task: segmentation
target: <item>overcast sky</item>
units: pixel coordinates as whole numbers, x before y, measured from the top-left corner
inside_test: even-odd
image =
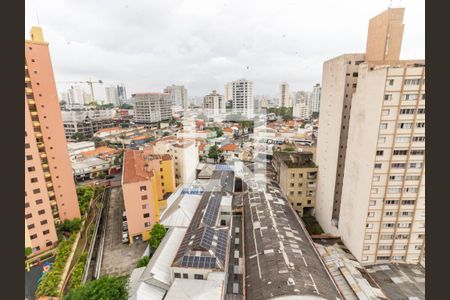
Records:
[[[56,81],[100,79],[106,83],[96,89],[96,98],[104,98],[104,86],[121,82],[126,85],[128,94],[136,92],[157,92],[171,84],[182,84],[187,87],[189,96],[202,96],[215,89],[223,94],[224,83],[241,78],[254,81],[254,94],[278,95],[280,82],[288,81],[291,90],[311,90],[313,84],[321,82],[323,61],[344,53],[364,52],[369,19],[389,7],[390,0],[221,0],[94,0],[26,0],[26,37],[31,26],[39,24],[43,28],[45,40],[49,42]],[[394,6],[406,7],[404,22],[405,28],[401,59],[422,59],[425,55],[425,0],[395,0]],[[59,92],[66,90],[68,85],[58,84]]]

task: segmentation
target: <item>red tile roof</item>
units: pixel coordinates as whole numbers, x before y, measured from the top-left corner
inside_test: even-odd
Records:
[[[235,151],[238,147],[237,145],[233,144],[227,144],[220,148],[220,150],[225,151]]]

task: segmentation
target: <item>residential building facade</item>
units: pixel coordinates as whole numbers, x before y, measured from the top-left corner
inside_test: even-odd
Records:
[[[274,152],[272,163],[277,173],[277,180],[281,189],[288,199],[292,206],[301,216],[306,215],[312,215],[313,209],[315,205],[315,198],[316,192],[318,167],[313,160],[313,153],[309,152],[296,152],[292,153],[286,152]]]
[[[44,40],[41,28],[34,26],[31,30],[31,40],[25,40],[25,247],[29,247],[36,253],[49,249],[57,243],[56,223],[81,217],[68,152],[56,87],[48,45]]]
[[[95,109],[87,109],[83,110],[65,110],[61,111],[66,139],[71,140],[74,133],[82,133],[85,138],[91,138],[98,131],[105,128],[109,128],[114,126],[116,122],[112,119],[116,116],[116,111],[113,109],[101,109],[103,110]]]
[[[188,107],[188,98],[187,89],[182,85],[171,85],[173,86],[169,86],[164,89],[164,93],[168,93],[170,96],[172,106],[173,105],[182,107],[184,109]]]
[[[231,82],[232,92],[232,110],[233,114],[241,114],[246,117],[251,118],[253,115],[254,108],[253,93],[253,82],[249,81],[245,79],[241,79],[236,81]]]
[[[226,109],[225,103],[224,99],[222,95],[218,94],[216,90],[213,90],[210,94],[205,96],[204,99],[203,104],[203,108],[206,110],[205,113],[214,115],[219,115],[217,114],[225,113]]]
[[[295,94],[295,102],[293,106],[293,117],[305,120],[310,118],[311,114],[311,93],[309,92],[300,91]]]
[[[119,95],[118,87],[116,86],[110,86],[105,88],[106,98],[108,104],[112,104],[115,106],[120,106]]]
[[[284,82],[283,81],[280,85],[280,101],[279,106],[282,107],[292,107],[292,103],[289,90],[289,86],[288,83]]]
[[[148,240],[150,237],[150,232],[154,224],[159,221],[161,207],[166,207],[164,197],[166,193],[170,193],[175,191],[174,168],[172,157],[168,154],[156,155],[150,147],[143,150],[137,150],[127,149],[124,154],[122,185],[123,196],[127,218],[130,242],[131,243],[137,240]]]
[[[372,264],[394,262],[418,263],[424,250],[425,224],[425,61],[399,61],[403,29],[404,8],[391,8],[370,20],[366,53],[343,55],[325,62],[323,70],[319,133],[317,151],[317,162],[320,167],[316,208],[316,217],[325,231],[340,236],[347,247],[362,264]]]
[[[312,91],[310,108],[311,114],[318,114],[320,109],[320,101],[321,91],[321,87],[319,83],[318,83],[313,86],[313,91]]]
[[[171,95],[166,93],[140,93],[138,94],[134,94],[132,95],[134,106],[134,121],[139,124],[143,124],[148,126],[153,125],[161,121],[168,121],[172,116],[171,101]]]

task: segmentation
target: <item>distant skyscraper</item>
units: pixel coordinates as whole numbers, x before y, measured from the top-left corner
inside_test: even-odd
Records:
[[[165,93],[138,93],[138,94],[132,94],[134,106],[134,118],[136,123],[144,124],[149,125],[153,125],[158,122],[163,121],[168,121],[172,116],[172,110],[171,108],[172,104],[170,95]]]
[[[279,106],[282,107],[292,107],[292,103],[289,91],[289,85],[285,82],[284,82],[280,84],[280,102]]]
[[[126,103],[128,99],[127,100],[126,89],[123,83],[118,85],[117,86],[118,95],[119,105]]]
[[[404,8],[391,8],[371,19],[369,25],[366,53],[345,54],[324,62],[323,70],[319,130],[317,147],[318,181],[315,215],[326,232],[339,236],[358,261],[364,264],[374,264],[390,262],[417,263],[423,258],[425,234],[425,60],[399,61],[402,38]]]
[[[224,86],[224,98],[225,102],[229,101],[233,99],[233,86],[231,82],[230,83],[226,83]]]
[[[304,120],[310,118],[311,114],[311,95],[313,95],[309,92],[300,91],[296,93],[295,99],[293,107],[293,116]]]
[[[85,104],[83,94],[83,90],[77,85],[73,86],[72,85],[68,92],[69,94],[69,102],[68,104],[72,106],[82,106]]]
[[[315,113],[319,113],[320,106],[321,88],[320,84],[318,83],[315,85],[314,85],[312,94],[311,99],[311,114]]]
[[[44,40],[41,28],[34,26],[31,30],[31,40],[25,40],[25,247],[31,247],[34,254],[53,247],[58,241],[55,223],[80,217],[80,213],[73,175],[66,142],[56,87],[48,45]]]
[[[232,87],[232,110],[234,114],[241,114],[249,118],[253,117],[254,104],[252,87],[254,83],[245,79],[239,79],[241,80],[234,81],[230,83]]]
[[[171,85],[173,86],[169,86],[164,89],[164,93],[168,93],[170,96],[172,103],[172,105],[180,106],[184,108],[188,108],[188,98],[187,89],[182,85]]]
[[[91,94],[83,91],[83,100],[85,105],[86,105],[92,102],[93,101],[92,96]]]
[[[116,86],[111,86],[105,88],[107,102],[108,104],[112,104],[115,106],[119,106],[119,96],[118,87]]]
[[[208,114],[210,113],[214,115],[220,114],[221,113],[225,113],[225,102],[222,95],[218,94],[214,89],[210,94],[205,96],[204,98],[203,107]]]

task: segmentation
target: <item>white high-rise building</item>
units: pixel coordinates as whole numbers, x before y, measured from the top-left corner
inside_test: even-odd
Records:
[[[72,85],[68,92],[68,100],[69,100],[68,104],[71,106],[82,106],[86,103],[84,103],[83,90],[77,85],[73,86]]]
[[[91,94],[83,91],[83,100],[85,105],[86,105],[92,102],[93,101],[92,96]]]
[[[311,98],[311,114],[315,113],[319,113],[320,106],[321,88],[320,84],[318,83],[314,85]]]
[[[205,96],[204,98],[203,107],[204,108],[206,113],[209,114],[217,115],[223,113],[225,113],[225,102],[222,95],[218,94],[216,90],[213,90],[210,94]]]
[[[391,8],[370,20],[366,53],[345,54],[324,62],[323,69],[319,132],[317,148],[318,180],[315,214],[321,226],[326,232],[339,236],[358,261],[364,264],[374,264],[390,262],[405,263],[419,263],[424,254],[425,228],[425,60],[399,61],[403,30],[404,8]]]
[[[170,96],[172,103],[172,105],[180,106],[183,108],[187,108],[188,106],[188,98],[187,89],[182,85],[171,85],[173,86],[169,86],[164,89],[164,93],[168,93]]]
[[[108,104],[112,104],[115,106],[119,106],[119,95],[117,86],[110,86],[105,88],[107,102]]]
[[[230,83],[226,83],[224,87],[224,98],[225,102],[229,101],[233,99],[233,86],[231,82]]]
[[[118,85],[117,84],[117,89],[118,95],[119,105],[126,103],[128,101],[126,91],[125,85],[122,83]]]
[[[239,79],[241,80],[234,81],[230,83],[232,88],[232,112],[235,114],[241,114],[246,117],[249,118],[253,117],[254,106],[253,95],[253,89],[252,91],[253,82],[249,81],[245,79]]]
[[[311,115],[311,99],[312,95],[311,92],[308,92],[300,91],[295,94],[295,101],[293,107],[293,117],[305,120],[305,119],[309,119]]]
[[[132,94],[134,106],[134,119],[136,123],[144,124],[149,125],[153,125],[158,122],[163,121],[168,121],[172,116],[172,104],[171,99],[169,94],[163,93],[139,93],[137,94]]]
[[[290,96],[289,87],[289,86],[286,82],[282,82],[280,85],[280,101],[279,106],[282,107],[292,107],[292,100]]]

